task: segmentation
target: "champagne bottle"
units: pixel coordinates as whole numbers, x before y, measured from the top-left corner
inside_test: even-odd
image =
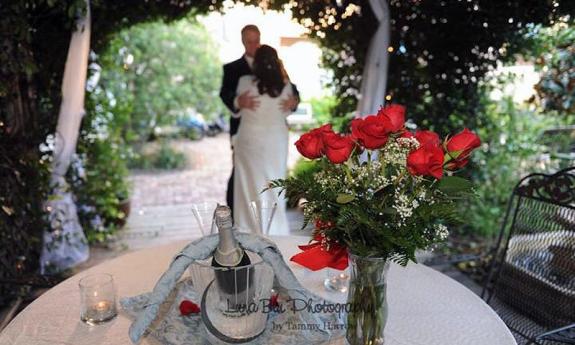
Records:
[[[249,256],[239,245],[233,233],[233,222],[230,208],[223,205],[218,205],[215,211],[215,221],[218,229],[219,237],[219,242],[212,260],[212,266],[220,269],[215,270],[215,276],[217,284],[220,290],[226,296],[228,308],[236,309],[240,306],[250,303],[250,298],[254,291],[247,286],[253,284],[253,267],[235,268],[238,267],[247,266],[251,264]]]

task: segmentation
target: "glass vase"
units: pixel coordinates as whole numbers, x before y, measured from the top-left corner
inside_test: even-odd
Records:
[[[350,279],[348,298],[348,302],[350,306],[349,312],[347,318],[347,324],[346,337],[348,345],[380,345],[384,344],[384,329],[386,324],[388,312],[388,307],[386,297],[387,277],[389,269],[389,262],[382,258],[363,257],[354,255],[350,253],[349,257]]]

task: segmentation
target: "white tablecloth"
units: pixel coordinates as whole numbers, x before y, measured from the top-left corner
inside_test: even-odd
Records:
[[[405,268],[395,265],[391,266],[388,281],[389,318],[385,331],[387,345],[516,345],[515,340],[505,325],[492,309],[468,289],[450,278],[423,265],[410,264]],[[128,331],[131,321],[123,312],[111,322],[96,326],[90,326],[80,321],[80,302],[78,282],[84,276],[95,273],[109,273],[113,275],[116,283],[119,297],[132,296],[151,291],[160,275],[166,270],[172,258],[187,242],[180,241],[172,244],[131,253],[103,263],[70,278],[50,290],[32,303],[14,319],[0,335],[0,345],[97,345],[129,345]],[[325,298],[338,302],[345,302],[346,294],[326,292],[323,286],[324,273],[310,271],[296,264],[289,263],[303,285]],[[273,237],[286,259],[298,251],[297,244],[307,243],[308,237]],[[146,337],[140,344],[160,344],[153,337]]]

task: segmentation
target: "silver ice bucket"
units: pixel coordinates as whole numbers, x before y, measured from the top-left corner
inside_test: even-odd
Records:
[[[252,252],[246,251],[251,261],[250,265],[231,268],[212,267],[211,262],[213,258],[197,261],[190,265],[190,271],[193,289],[201,298],[201,317],[211,344],[237,344],[252,341],[264,332],[270,310],[269,305],[274,277],[273,269],[256,254]]]

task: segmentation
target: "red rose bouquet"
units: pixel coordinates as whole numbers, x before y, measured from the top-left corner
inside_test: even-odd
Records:
[[[272,181],[269,188],[281,188],[291,200],[306,199],[303,205],[306,224],[312,220],[316,226],[312,243],[300,246],[301,251],[290,259],[314,270],[329,267],[342,270],[351,262],[348,302],[350,307],[347,317],[346,336],[348,343],[355,345],[378,344],[383,343],[383,332],[387,317],[386,290],[386,272],[391,261],[404,265],[415,260],[415,251],[445,239],[448,234],[445,224],[459,219],[456,202],[472,193],[471,183],[452,174],[467,165],[472,151],[481,144],[478,136],[466,129],[455,135],[442,140],[437,133],[425,130],[412,133],[405,128],[405,108],[400,105],[391,105],[380,109],[377,114],[352,120],[349,134],[336,134],[328,124],[302,135],[295,145],[301,154],[321,165],[315,174]]]
[[[296,177],[272,181],[270,188],[282,188],[290,199],[305,199],[303,206],[306,224],[311,221],[316,224],[313,243],[301,247],[303,251],[291,259],[315,270],[325,267],[345,268],[347,252],[364,257],[376,257],[406,265],[408,261],[415,261],[415,251],[445,239],[448,233],[444,224],[459,220],[456,202],[472,193],[471,184],[465,179],[453,176],[456,171],[466,166],[473,150],[480,146],[480,137],[466,129],[457,134],[442,140],[437,133],[427,130],[421,130],[413,133],[405,129],[405,107],[393,104],[381,108],[377,114],[352,120],[349,134],[336,134],[328,124],[305,133],[295,144],[301,154],[321,165],[321,169],[312,176]]]

